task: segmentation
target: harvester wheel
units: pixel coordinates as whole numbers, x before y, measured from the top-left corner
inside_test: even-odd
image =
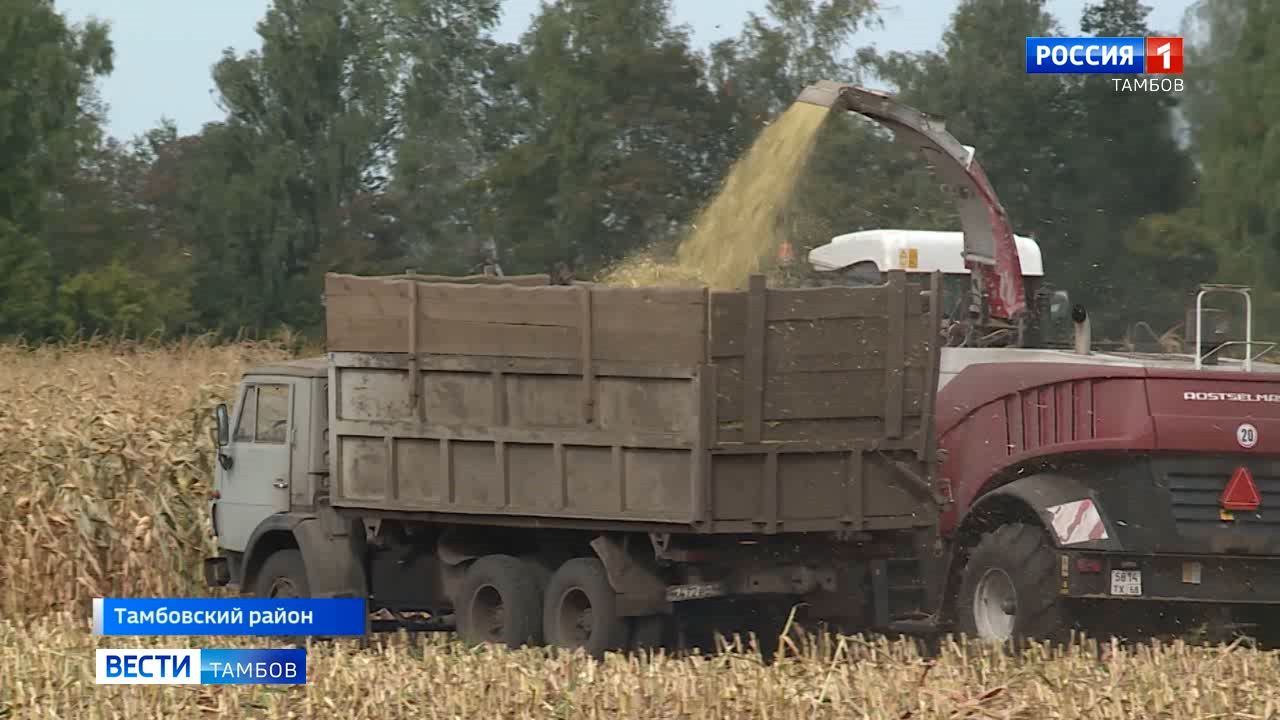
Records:
[[[628,639],[628,624],[618,614],[616,593],[609,582],[603,563],[597,558],[580,557],[569,560],[554,572],[546,588],[543,613],[543,629],[547,644],[566,649],[581,648],[594,657],[600,657],[606,652],[624,649]]]
[[[472,644],[490,643],[503,645],[515,649],[525,645],[536,646],[541,644],[542,595],[538,576],[529,562],[507,555],[482,556],[468,568],[459,594],[456,608],[457,632],[463,641]]]
[[[1050,541],[1041,528],[1030,524],[1015,523],[1002,526],[984,535],[972,552],[964,569],[956,609],[958,627],[963,634],[986,641],[1063,640],[1070,627],[1069,616],[1058,594],[1056,554]]]

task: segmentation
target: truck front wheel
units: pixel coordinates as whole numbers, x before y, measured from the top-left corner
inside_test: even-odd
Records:
[[[275,551],[266,558],[256,576],[254,584],[254,595],[263,598],[305,598],[310,596],[304,562],[300,551],[294,547]]]
[[[616,593],[608,580],[604,565],[599,559],[582,557],[568,560],[553,574],[547,586],[544,602],[543,627],[546,641],[553,646],[569,649],[581,648],[591,655],[599,658],[604,652],[623,649],[628,639],[628,624],[617,614]]]
[[[488,555],[478,559],[467,569],[456,607],[458,635],[466,642],[475,644],[484,643],[501,644],[513,649],[526,645],[535,646],[541,644],[542,626],[542,593],[541,580],[531,563],[508,555]]]
[[[963,634],[988,641],[1033,640],[1062,640],[1069,627],[1068,614],[1058,594],[1055,551],[1042,529],[1033,525],[1015,523],[1002,526],[984,535],[972,552],[965,566],[956,607],[958,627]]]

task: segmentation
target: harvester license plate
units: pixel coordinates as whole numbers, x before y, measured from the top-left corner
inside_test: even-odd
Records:
[[[1142,596],[1141,570],[1111,570],[1111,594],[1118,596]]]

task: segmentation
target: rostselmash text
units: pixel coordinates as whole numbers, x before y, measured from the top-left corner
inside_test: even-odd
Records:
[[[1183,393],[1183,399],[1190,401],[1213,401],[1255,403],[1260,402],[1267,403],[1280,403],[1280,394],[1263,394],[1224,392],[1208,392],[1188,391]]]

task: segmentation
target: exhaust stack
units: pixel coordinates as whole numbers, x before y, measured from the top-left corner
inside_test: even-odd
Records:
[[[1078,304],[1072,308],[1072,319],[1074,323],[1074,349],[1076,353],[1088,356],[1091,352],[1091,320],[1084,305]]]

